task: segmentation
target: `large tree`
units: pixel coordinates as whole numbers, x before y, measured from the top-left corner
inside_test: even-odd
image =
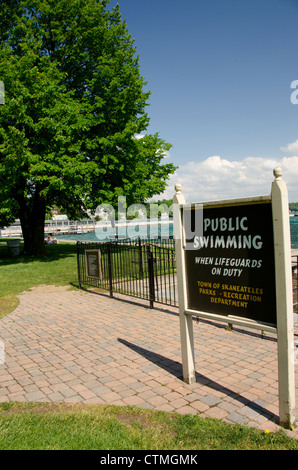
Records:
[[[125,195],[127,203],[140,203],[165,189],[167,178],[175,169],[173,165],[162,161],[170,145],[161,139],[158,134],[137,138],[139,134],[146,131],[149,121],[146,111],[149,93],[144,91],[145,81],[140,75],[138,55],[118,7],[108,10],[108,0],[0,0],[0,79],[5,83],[5,104],[0,106],[0,227],[15,218],[20,218],[24,240],[25,251],[31,254],[41,254],[44,250],[44,222],[47,208],[57,204],[72,218],[82,217],[102,203],[116,204],[118,196]]]

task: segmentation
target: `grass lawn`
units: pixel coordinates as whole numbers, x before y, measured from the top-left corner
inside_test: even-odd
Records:
[[[0,450],[298,450],[298,441],[291,439],[283,432],[269,434],[262,431],[247,427],[226,424],[214,419],[201,418],[198,416],[184,415],[127,407],[100,405],[35,404],[3,403],[0,407]]]
[[[16,295],[35,286],[42,284],[55,285],[69,285],[74,288],[78,286],[76,247],[76,243],[64,243],[62,242],[56,245],[46,245],[47,256],[43,257],[35,258],[22,255],[14,258],[9,257],[6,244],[0,244],[0,318],[7,314],[17,306],[18,302]]]
[[[0,450],[19,449],[70,449],[133,450],[151,450],[258,449],[262,450],[279,449],[298,449],[298,441],[290,438],[283,432],[267,433],[243,426],[229,425],[218,420],[203,418],[196,416],[159,412],[128,407],[93,405],[74,405],[42,403],[0,403]],[[60,285],[68,285],[73,288],[78,288],[76,249],[75,243],[61,243],[57,245],[46,246],[48,256],[40,258],[21,257],[9,258],[6,245],[0,245],[0,317],[9,314],[18,304],[17,294],[41,284]]]

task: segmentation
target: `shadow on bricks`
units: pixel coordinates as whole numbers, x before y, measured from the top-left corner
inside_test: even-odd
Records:
[[[244,397],[225,386],[221,385],[205,376],[196,372],[196,382],[200,384],[208,387],[213,390],[221,392],[253,410],[259,414],[264,416],[273,422],[278,423],[279,417],[275,414],[270,412],[259,404]],[[180,380],[183,380],[182,369],[182,364],[178,362],[157,353],[141,347],[121,338],[117,338],[119,342],[144,357],[151,362],[159,367],[163,368],[167,372],[171,374]]]

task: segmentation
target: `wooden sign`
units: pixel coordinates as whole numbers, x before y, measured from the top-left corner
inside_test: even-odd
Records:
[[[90,278],[102,280],[101,257],[101,250],[99,249],[89,249],[85,251],[86,272],[86,276]]]
[[[271,201],[257,200],[253,199],[242,203],[208,204],[199,209],[194,206],[187,207],[183,210],[190,212],[189,220],[197,218],[202,219],[200,233],[194,232],[187,234],[189,227],[185,227],[186,244],[185,257],[186,282],[189,309],[236,317],[241,317],[266,323],[276,325],[275,279],[274,266],[274,248]],[[204,211],[201,218],[199,211]]]

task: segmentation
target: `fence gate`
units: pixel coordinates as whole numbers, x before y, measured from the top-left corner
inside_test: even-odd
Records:
[[[178,307],[178,300],[176,280],[176,269],[175,248],[173,240],[165,240],[143,241],[139,239],[108,242],[77,242],[78,279],[80,288],[85,286],[109,291],[111,298],[115,292],[143,299],[148,300],[152,309],[155,302]]]

